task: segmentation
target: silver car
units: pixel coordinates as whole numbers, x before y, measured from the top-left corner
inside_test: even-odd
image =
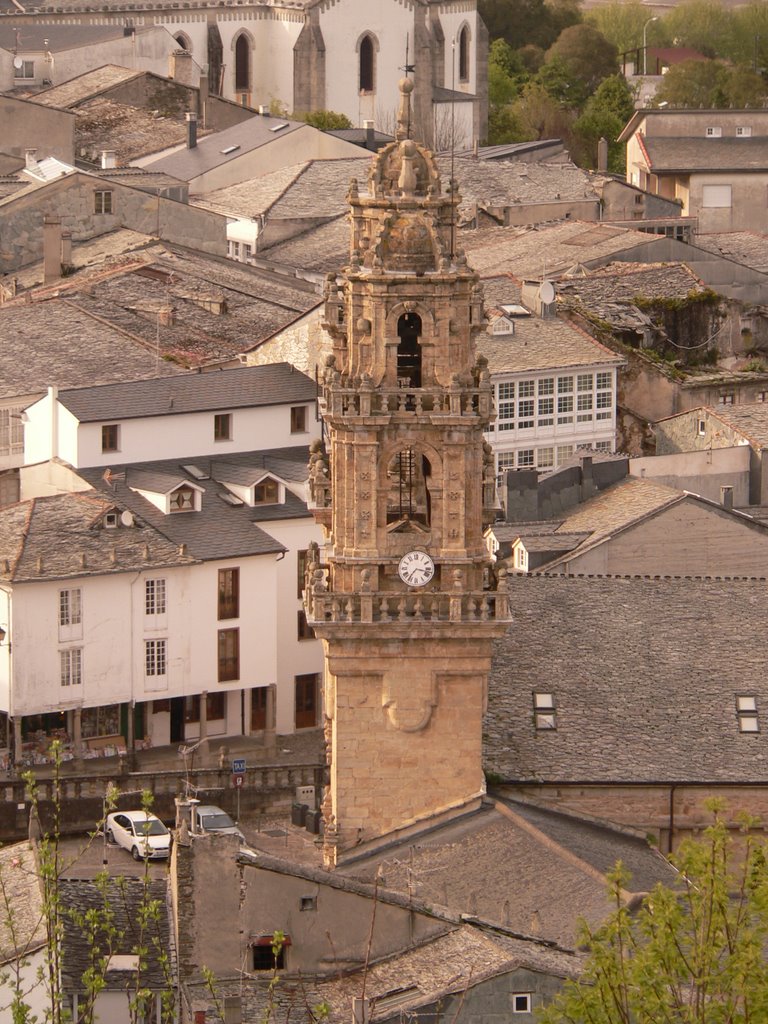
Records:
[[[129,851],[135,860],[168,858],[170,852],[171,836],[169,831],[160,819],[153,814],[138,809],[138,811],[121,811],[110,813],[106,818],[105,829],[108,842],[113,843]]]

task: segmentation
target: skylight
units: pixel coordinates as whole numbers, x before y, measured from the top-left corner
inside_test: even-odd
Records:
[[[194,464],[182,464],[181,467],[187,474],[197,480],[209,479],[209,474]]]
[[[228,155],[240,149],[240,144],[236,145],[232,145],[220,151],[222,155]]]
[[[222,501],[233,507],[239,507],[244,505],[245,503],[242,499],[229,492],[224,492],[226,493],[219,492],[219,496]]]
[[[287,122],[284,122],[269,128],[270,132],[277,132],[283,130],[289,126]]]

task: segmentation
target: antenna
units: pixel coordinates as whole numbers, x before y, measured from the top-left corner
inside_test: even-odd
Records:
[[[403,71],[406,76],[410,74],[415,74],[415,65],[409,62],[409,46],[410,38],[408,33],[406,36],[406,41],[405,64],[399,70]],[[410,139],[411,135],[411,107],[409,102],[408,107],[408,119],[406,129],[406,138]]]

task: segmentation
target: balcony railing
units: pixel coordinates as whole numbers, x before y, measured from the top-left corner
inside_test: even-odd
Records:
[[[406,387],[386,389],[361,386],[355,389],[332,385],[324,387],[325,410],[329,416],[364,417],[400,414],[427,414],[455,417],[471,416],[487,419],[492,415],[492,392],[490,385],[478,388],[410,388]]]

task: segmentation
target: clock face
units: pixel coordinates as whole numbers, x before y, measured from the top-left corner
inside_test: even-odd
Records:
[[[422,587],[429,583],[434,576],[435,569],[434,562],[428,554],[422,551],[412,551],[405,554],[400,561],[398,570],[401,580],[409,586],[416,587]]]

